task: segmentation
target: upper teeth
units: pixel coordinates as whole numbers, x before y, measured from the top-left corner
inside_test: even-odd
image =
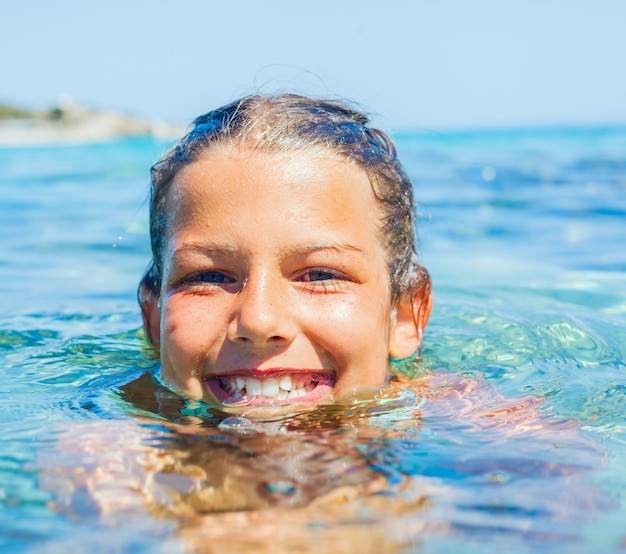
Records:
[[[225,376],[221,377],[221,381],[224,388],[233,394],[238,393],[242,395],[253,396],[262,396],[281,400],[303,396],[315,388],[316,382],[310,377],[312,375],[293,377],[287,373],[279,377],[270,377],[262,379],[246,376]]]

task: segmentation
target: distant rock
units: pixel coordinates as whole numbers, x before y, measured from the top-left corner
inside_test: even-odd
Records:
[[[163,122],[150,122],[129,116],[116,111],[101,111],[78,105],[71,101],[65,101],[47,111],[29,111],[8,105],[0,105],[0,146],[16,146],[87,143],[105,142],[125,137],[133,137],[152,136],[165,139],[181,136],[184,132],[183,128]]]

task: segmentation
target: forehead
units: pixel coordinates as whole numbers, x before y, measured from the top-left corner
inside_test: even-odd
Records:
[[[291,152],[271,152],[229,147],[213,148],[202,157],[185,167],[175,176],[166,199],[169,232],[196,219],[221,217],[223,223],[233,225],[262,219],[267,227],[289,220],[312,224],[317,221],[331,226],[340,226],[350,222],[379,233],[379,207],[367,173],[356,164],[341,156],[319,149]]]

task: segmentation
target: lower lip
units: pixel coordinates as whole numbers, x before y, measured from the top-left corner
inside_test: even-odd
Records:
[[[203,381],[204,386],[206,391],[214,397],[221,403],[228,406],[270,406],[294,404],[316,404],[328,398],[332,393],[334,386],[334,377],[329,374],[322,374],[318,379],[315,388],[305,395],[296,398],[280,399],[268,397],[257,397],[257,396],[237,398],[222,388],[217,377],[209,378]],[[276,377],[276,373],[265,376],[268,377]],[[315,373],[319,374],[319,372],[310,372]]]

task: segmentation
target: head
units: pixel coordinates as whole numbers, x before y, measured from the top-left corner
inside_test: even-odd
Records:
[[[239,325],[226,320],[241,320],[241,310],[250,289],[255,289],[254,278],[268,273],[256,269],[275,261],[277,282],[290,262],[280,258],[277,248],[306,225],[314,230],[297,245],[284,244],[281,253],[312,251],[315,226],[321,229],[337,228],[337,236],[319,240],[320,250],[336,250],[338,259],[349,259],[340,251],[343,246],[360,250],[365,262],[373,264],[367,277],[381,280],[371,292],[385,297],[370,300],[377,305],[384,301],[383,316],[391,321],[378,323],[386,356],[385,367],[364,376],[364,386],[382,386],[389,357],[404,358],[418,350],[431,307],[430,277],[417,260],[414,199],[411,183],[400,163],[391,140],[381,131],[368,127],[368,118],[341,103],[286,94],[274,96],[249,96],[197,118],[191,131],[151,169],[150,229],[153,260],[140,285],[140,300],[149,342],[160,351],[164,378],[190,397],[207,397],[205,382],[213,377],[212,363],[199,362],[188,370],[163,355],[173,337],[184,332],[168,318],[170,297],[184,296],[177,287],[190,281],[173,279],[179,264],[206,269],[233,264],[233,269],[202,276],[202,283],[219,280],[220,291],[234,299],[228,307],[218,307],[225,327]],[[243,344],[243,349],[254,353],[247,362],[235,355],[242,368],[231,368],[218,386],[229,388],[236,373],[262,381],[279,378],[279,364],[297,364],[297,359],[279,355],[272,366],[273,353],[288,351],[290,338],[280,341],[281,332],[267,337],[271,347],[252,345],[246,337],[233,337],[233,344]],[[325,375],[323,365],[327,349],[320,345],[316,355],[321,364],[307,372],[300,368],[306,387],[321,388],[322,381],[333,389],[341,380],[341,375]],[[185,241],[197,241],[203,236],[208,242],[206,263],[199,258],[178,264],[176,254],[185,251]],[[341,240],[341,225],[352,226],[364,243],[356,246]],[[321,266],[314,281],[337,280],[337,275]],[[185,284],[190,305],[194,293],[205,302],[209,295]],[[207,347],[223,353],[229,340],[225,331],[220,343]],[[228,237],[228,248],[210,243],[214,236]],[[292,299],[288,283],[274,300]],[[346,389],[359,388],[355,367]],[[269,216],[263,221],[253,222],[260,209]],[[359,278],[346,275],[339,280],[359,282]],[[239,236],[246,230],[255,241]],[[217,325],[207,314],[206,326]],[[289,319],[290,312],[279,315],[281,320]],[[233,259],[216,259],[225,254]],[[194,360],[203,356],[196,350]],[[278,235],[271,237],[274,226]]]

